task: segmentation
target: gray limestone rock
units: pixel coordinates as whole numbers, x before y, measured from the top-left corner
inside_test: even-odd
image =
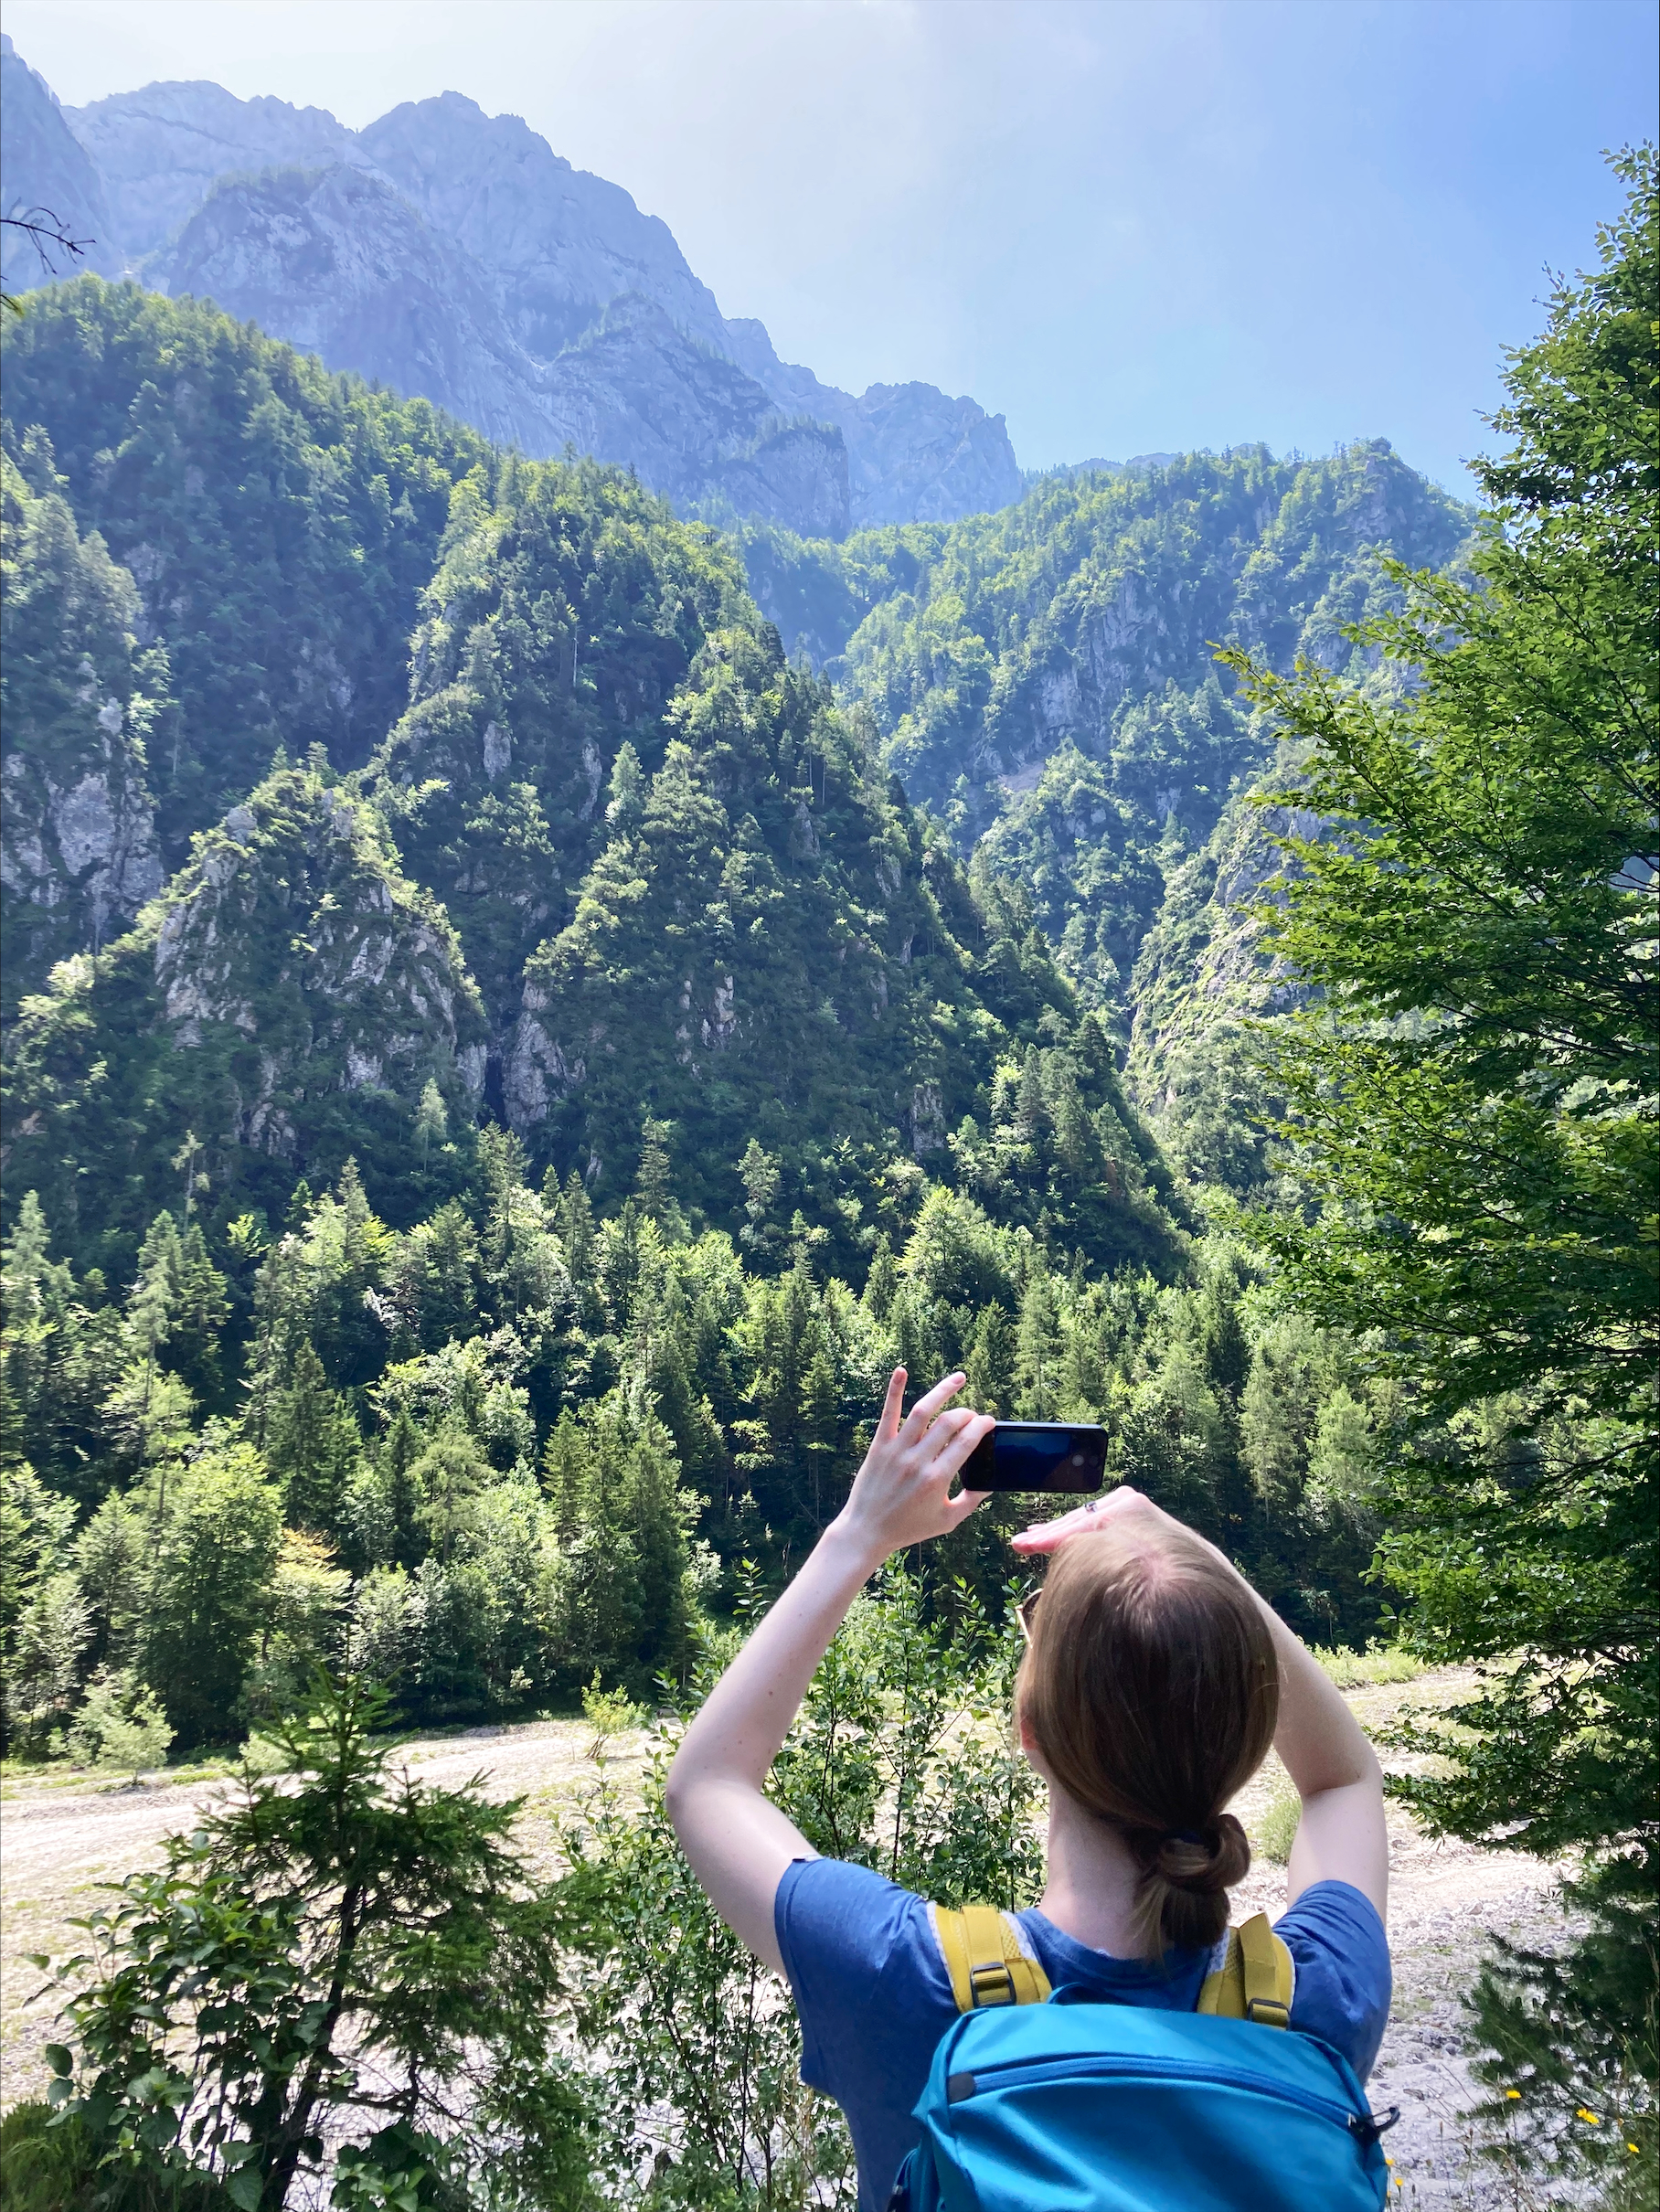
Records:
[[[475,261],[513,332],[529,351],[548,359],[582,335],[612,302],[631,293],[655,304],[677,328],[711,347],[726,352],[725,327],[714,296],[693,274],[666,224],[640,211],[626,190],[574,167],[516,116],[486,117],[473,101],[452,91],[417,103],[406,101],[362,132],[359,144],[433,225]]]
[[[205,1051],[223,1064],[231,1119],[224,1138],[286,1157],[296,1154],[310,1108],[336,1091],[387,1091],[411,1101],[431,1075],[450,1090],[477,1095],[486,1065],[482,1012],[455,934],[441,907],[404,877],[374,811],[307,771],[276,772],[218,828],[198,838],[191,863],[174,878],[148,917],[159,1015],[179,1051]]]
[[[809,369],[780,361],[763,324],[754,319],[735,319],[725,324],[727,351],[782,409],[834,424],[842,431],[849,453],[851,517],[856,527],[914,520],[946,520],[1009,505],[1020,497],[1025,486],[1001,416],[990,417],[969,397],[952,398],[927,384],[873,385],[859,398],[822,383]]]
[[[101,944],[128,925],[162,884],[162,870],[145,760],[144,734],[161,707],[162,671],[145,666],[136,650],[138,596],[130,573],[111,561],[100,537],[80,538],[68,505],[51,486],[50,454],[37,432],[25,443],[24,459],[42,484],[37,491],[7,459],[0,468],[0,535],[7,568],[4,611],[5,760],[0,773],[0,909],[4,914],[6,1004],[40,986],[55,962]]]
[[[740,513],[763,515],[808,535],[840,536],[849,526],[847,455],[839,432],[814,423],[781,421],[766,392],[730,361],[687,338],[661,308],[636,294],[610,306],[599,326],[550,364],[549,409],[552,420],[578,452],[632,465],[655,489],[685,502],[722,497]]]
[[[275,169],[219,184],[186,226],[166,264],[166,287],[174,293],[209,297],[229,312],[316,354],[332,368],[351,370],[443,407],[500,441],[544,456],[562,442],[548,413],[547,371],[512,338],[470,260],[436,234],[401,195],[372,173],[338,164],[321,170]]]
[[[200,80],[155,83],[65,112],[69,122],[102,176],[122,247],[130,260],[137,262],[166,244],[197,210],[220,177],[273,167],[373,166],[353,133],[319,108],[299,109],[270,96],[242,101],[215,83]]]
[[[120,259],[102,180],[47,84],[16,53],[9,35],[0,34],[0,102],[5,128],[0,137],[0,212],[14,220],[46,219],[62,227],[84,250],[79,258],[47,246],[45,256],[27,234],[9,224],[0,234],[0,283],[7,293],[20,292],[80,268],[108,275],[119,269]]]
[[[203,294],[325,360],[432,399],[491,436],[538,456],[575,448],[634,468],[648,484],[684,505],[778,522],[806,537],[844,535],[851,524],[949,518],[1008,504],[1023,485],[1002,419],[924,384],[878,385],[856,398],[780,359],[761,323],[725,319],[661,218],[643,213],[622,187],[575,168],[516,116],[490,117],[457,92],[400,106],[356,133],[323,111],[265,97],[244,101],[208,81],[158,83],[66,112],[6,48],[7,194],[37,202],[58,193],[77,224],[102,241],[87,263],[108,274],[125,269],[159,289]]]

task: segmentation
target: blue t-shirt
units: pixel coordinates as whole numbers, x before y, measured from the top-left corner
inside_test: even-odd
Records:
[[[861,1866],[829,1858],[793,1861],[781,1881],[775,1902],[775,1931],[803,2026],[803,2080],[835,2099],[846,2116],[858,2162],[861,2207],[881,2212],[900,2164],[920,2136],[913,2113],[941,2037],[958,2016],[927,1901]],[[1343,2055],[1364,2081],[1377,2053],[1389,2009],[1391,1977],[1387,1935],[1373,1904],[1350,1885],[1328,1880],[1310,1887],[1275,1925],[1296,1967],[1291,2027],[1320,2037]],[[1051,1984],[1080,1986],[1092,2000],[1192,2011],[1213,1956],[1205,1951],[1174,1951],[1160,1963],[1118,1959],[1077,1942],[1034,1909],[1015,1916]]]

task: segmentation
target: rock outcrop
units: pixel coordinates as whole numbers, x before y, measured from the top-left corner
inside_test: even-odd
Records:
[[[825,385],[807,368],[781,362],[761,323],[744,318],[725,324],[728,350],[782,409],[830,422],[841,430],[848,449],[851,511],[855,526],[952,518],[997,509],[1019,500],[1025,486],[1001,416],[991,417],[970,397],[952,398],[927,384],[873,385],[859,398]]]
[[[0,112],[5,121],[0,138],[0,212],[16,221],[44,220],[66,233],[83,248],[79,257],[47,244],[44,250],[21,229],[10,227],[0,232],[0,288],[13,294],[80,268],[112,275],[121,263],[103,181],[44,80],[17,56],[9,35],[0,34]]]
[[[426,1085],[435,1084],[456,1126],[472,1122],[487,1063],[478,997],[442,908],[409,880],[375,811],[314,770],[277,770],[216,827],[197,838],[192,858],[143,909],[135,926],[96,957],[84,952],[59,964],[11,1028],[5,1169],[39,1192],[51,1219],[81,1224],[91,1245],[114,1250],[179,1196],[173,1153],[188,1133],[197,1141],[197,1186],[228,1219],[250,1207],[278,1218],[298,1175],[332,1183],[353,1157],[373,1189],[391,1194],[406,1183],[416,1154],[416,1117]]]
[[[693,274],[665,222],[641,212],[626,190],[571,165],[516,116],[486,117],[474,101],[453,91],[394,109],[359,134],[360,148],[434,226],[475,262],[518,340],[532,353],[549,359],[594,325],[611,303],[630,294],[654,303],[676,328],[712,349],[731,353],[715,295]]]
[[[168,290],[211,299],[227,311],[321,356],[328,366],[432,401],[501,442],[543,457],[561,442],[548,413],[548,371],[512,337],[471,260],[433,231],[410,202],[376,174],[337,163],[324,169],[283,168],[218,184],[186,223],[166,264]]]
[[[375,813],[313,772],[279,771],[199,840],[192,862],[169,885],[155,911],[154,973],[161,1018],[179,1052],[214,1045],[228,1060],[229,1113],[224,1137],[288,1157],[297,1153],[305,1108],[336,1092],[381,1091],[413,1101],[429,1077],[476,1097],[484,1080],[482,1012],[457,940],[442,909],[405,877]]]
[[[319,108],[298,108],[269,96],[242,101],[208,80],[155,82],[135,92],[114,95],[65,112],[69,124],[103,179],[122,253],[129,264],[142,264],[174,238],[222,177],[275,167],[374,166],[352,133]]]
[[[808,420],[783,420],[765,391],[726,357],[687,339],[660,306],[634,294],[611,304],[596,327],[550,364],[548,406],[556,443],[634,467],[646,484],[685,505],[716,499],[744,514],[782,523],[804,535],[840,537],[850,520],[848,457],[837,430]]]
[[[158,290],[202,294],[324,359],[426,398],[532,456],[576,449],[631,467],[684,508],[775,521],[806,537],[841,537],[855,524],[948,518],[999,506],[1019,496],[1022,483],[1002,419],[927,385],[874,386],[860,398],[823,384],[807,369],[781,362],[759,322],[726,319],[661,219],[643,213],[622,187],[574,168],[516,116],[490,117],[457,92],[399,107],[356,133],[323,111],[264,98],[243,101],[210,82],[158,83],[61,112],[43,83],[12,57],[7,93],[8,190],[44,197],[44,181],[78,164],[80,195],[105,196],[88,223],[108,243],[95,267],[130,271]],[[39,268],[19,268],[19,284],[40,282]]]
[[[137,650],[138,595],[130,574],[111,560],[98,535],[80,539],[69,506],[53,486],[50,450],[36,432],[24,455],[42,488],[35,490],[10,460],[0,456],[0,528],[5,571],[0,666],[6,750],[0,772],[0,896],[5,943],[5,1005],[9,1015],[21,995],[39,988],[54,962],[120,933],[161,886],[162,870],[146,771],[145,734],[166,707],[165,664]]]

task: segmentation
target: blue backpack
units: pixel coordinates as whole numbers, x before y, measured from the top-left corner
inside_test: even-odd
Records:
[[[942,2037],[917,2112],[923,2137],[900,2171],[889,2212],[1379,2212],[1389,2178],[1378,2138],[1396,2114],[1376,2122],[1349,2064],[1322,2041],[1288,2029],[1294,1973],[1289,1953],[1261,1914],[1229,1933],[1222,1963],[1206,1978],[1195,2015],[1086,2001],[1066,1987],[1052,1992],[1039,1964],[1023,1950],[1016,1923],[988,1907],[970,1907],[959,1913],[935,1909],[936,1925],[962,2018]]]

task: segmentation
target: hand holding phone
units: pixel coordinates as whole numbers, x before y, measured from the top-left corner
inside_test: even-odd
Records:
[[[1098,1426],[999,1420],[974,1450],[961,1471],[963,1490],[1093,1494],[1104,1480],[1107,1430]]]

